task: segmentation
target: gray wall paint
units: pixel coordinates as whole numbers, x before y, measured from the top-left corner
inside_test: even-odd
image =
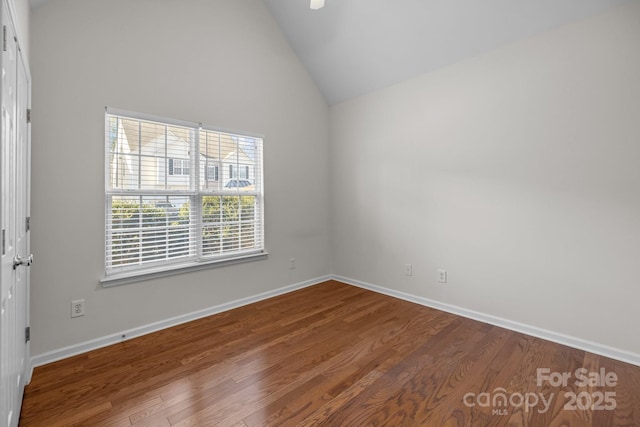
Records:
[[[631,325],[640,324],[640,190],[640,2],[633,3],[600,16],[538,36],[331,108],[331,142],[333,219],[333,257],[336,274],[627,350],[640,354],[640,339]],[[436,270],[448,269],[449,284],[437,284]],[[413,277],[404,277],[404,263],[413,263]]]
[[[554,31],[329,109],[259,0],[191,1],[188,9],[177,2],[138,1],[56,0],[32,10],[32,60],[35,120],[33,127],[33,250],[38,259],[32,270],[33,355],[334,272],[348,277],[640,353],[640,341],[626,325],[638,324],[640,229],[640,144],[640,52],[635,48],[640,37],[640,6],[637,2],[588,21]],[[106,289],[97,284],[103,272],[104,210],[103,109],[105,105],[265,134],[266,213],[269,260]],[[87,316],[70,320],[69,302],[78,297],[87,299]],[[438,267],[449,270],[449,283],[443,286],[435,281]],[[414,264],[414,277],[404,277],[404,263]],[[290,256],[297,257],[297,270],[287,269]]]
[[[54,0],[32,10],[32,57],[34,122],[33,141],[32,249],[38,261],[32,268],[32,352],[34,356],[56,349],[324,275],[331,271],[329,260],[328,107],[261,1],[247,0],[194,0],[187,2],[146,0],[82,0]],[[268,260],[193,273],[106,289],[97,284],[104,270],[104,106],[187,120],[265,135],[266,243],[270,255]],[[70,319],[70,300],[86,298],[86,317]],[[289,270],[289,257],[297,258],[297,269]]]

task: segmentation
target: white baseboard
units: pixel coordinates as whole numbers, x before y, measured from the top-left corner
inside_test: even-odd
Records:
[[[31,379],[33,368],[117,343],[127,340],[219,313],[318,284],[331,279],[418,304],[529,335],[635,365],[640,367],[640,354],[634,353],[578,338],[543,329],[506,319],[398,291],[337,275],[327,275],[259,294],[215,306],[205,309],[117,333],[58,349],[32,357],[30,361],[30,367],[27,371],[27,381]]]
[[[32,357],[31,364],[27,377],[31,379],[33,368],[104,347],[137,337],[189,322],[270,298],[318,284],[333,278],[329,276],[324,276],[280,288],[215,306],[205,309],[171,318],[143,326],[116,333],[51,351]]]
[[[348,284],[418,304],[497,326],[514,331],[596,354],[620,361],[640,366],[640,354],[627,351],[555,332],[475,311],[398,291],[341,276],[333,275],[332,279]]]

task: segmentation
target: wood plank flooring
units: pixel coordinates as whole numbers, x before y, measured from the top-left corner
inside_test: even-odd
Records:
[[[20,426],[245,426],[419,426],[640,426],[640,368],[620,362],[332,281],[34,369],[33,382],[26,388]],[[595,373],[617,374],[618,382],[582,384],[583,375],[595,381]],[[564,373],[571,375],[564,385],[543,379],[538,385],[538,368],[546,368],[552,381]]]

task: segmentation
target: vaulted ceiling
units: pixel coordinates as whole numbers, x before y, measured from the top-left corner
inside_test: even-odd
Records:
[[[308,70],[330,105],[379,89],[502,46],[599,13],[622,4],[628,0],[353,0],[327,0],[324,8],[310,11],[309,0],[264,0],[297,54]]]
[[[349,99],[399,82],[557,27],[592,16],[632,0],[328,0],[322,9],[311,11],[308,0],[263,0],[282,29],[286,37],[320,89],[330,106]],[[33,8],[48,0],[30,0]]]

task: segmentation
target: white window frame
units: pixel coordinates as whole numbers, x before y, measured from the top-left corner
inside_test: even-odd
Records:
[[[188,159],[171,158],[167,160],[171,163],[170,164],[168,175],[171,176],[190,176],[190,160]],[[180,171],[180,173],[176,173],[176,169]],[[176,166],[177,162],[180,166]]]
[[[231,179],[248,180],[250,175],[249,166],[245,164],[241,164],[235,165],[231,164],[233,165],[229,165],[229,174]]]
[[[264,243],[264,233],[263,150],[264,136],[245,132],[235,132],[193,122],[188,122],[107,107],[105,111],[105,194],[105,275],[100,281],[104,287],[113,286],[177,274],[190,271],[264,259],[268,256]],[[163,125],[192,128],[194,137],[190,147],[188,164],[190,185],[188,190],[174,190],[114,189],[110,188],[110,167],[111,149],[108,141],[109,129],[109,120],[112,115],[128,119],[159,123]],[[189,239],[190,251],[189,256],[183,259],[160,261],[147,266],[135,265],[122,268],[110,266],[107,254],[111,246],[111,231],[109,227],[113,197],[123,195],[135,197],[154,196],[181,197],[189,198],[192,213],[190,221],[194,221]],[[207,181],[207,165],[203,165],[203,177],[200,173],[200,134],[207,131],[242,138],[256,139],[259,161],[254,166],[256,179],[251,191],[230,191],[226,189],[212,190],[202,185],[201,180]],[[203,197],[210,196],[255,196],[254,214],[255,238],[255,248],[211,255],[204,255],[202,232],[204,222],[202,212]],[[170,176],[168,160],[166,175]]]
[[[217,165],[206,165],[205,174],[205,180],[210,181],[219,181],[219,166]],[[209,171],[213,171],[212,175]]]

